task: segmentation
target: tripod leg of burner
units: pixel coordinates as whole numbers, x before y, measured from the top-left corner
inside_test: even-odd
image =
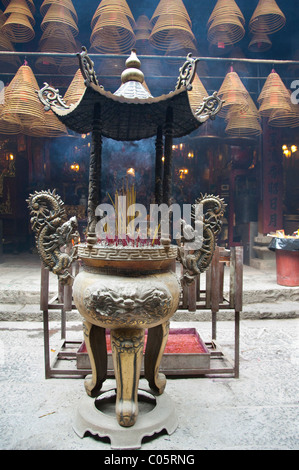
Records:
[[[92,371],[92,376],[87,377],[84,383],[87,394],[92,397],[97,397],[99,394],[103,383],[106,379],[107,375],[107,351],[106,342],[105,329],[92,324],[85,320],[83,323],[84,338],[90,360]]]
[[[159,369],[168,337],[169,331],[169,321],[166,321],[165,323],[149,329],[144,361],[145,377],[148,380],[150,388],[159,395],[163,393],[166,385],[166,380],[165,375],[159,372]]]
[[[138,386],[140,375],[141,366],[143,354],[144,338],[145,330],[124,328],[122,329],[112,329],[110,334],[111,338],[112,353],[117,390],[116,403],[116,415],[119,425],[126,427],[133,426],[136,421],[138,413]]]

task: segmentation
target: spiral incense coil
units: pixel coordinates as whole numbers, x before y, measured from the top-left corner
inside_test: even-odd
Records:
[[[12,42],[17,43],[28,42],[32,40],[35,36],[35,32],[30,21],[27,16],[19,13],[11,13],[4,24],[1,29],[1,33],[5,34]]]
[[[245,33],[245,29],[241,21],[237,16],[227,15],[220,17],[222,18],[218,17],[213,20],[209,27],[207,36],[209,42],[215,45],[216,44],[222,43],[226,45],[234,44],[238,42],[244,37]]]
[[[44,17],[47,12],[49,8],[53,5],[61,6],[70,11],[72,15],[75,22],[78,23],[78,17],[75,9],[71,0],[44,0],[40,8],[40,12]]]
[[[218,92],[218,96],[225,101],[220,112],[217,114],[221,117],[225,117],[230,109],[231,106],[236,106],[237,111],[244,111],[248,109],[248,102],[247,100],[248,96],[248,92],[237,73],[231,67],[231,71],[227,73],[221,86]]]
[[[22,133],[22,129],[23,130],[21,121],[18,117],[17,115],[13,114],[11,115],[8,113],[5,114],[5,119],[3,116],[3,111],[5,108],[7,101],[7,85],[4,89],[4,99],[3,104],[0,104],[0,133],[3,134],[17,134]]]
[[[261,116],[258,109],[249,93],[248,94],[247,98],[244,97],[247,103],[247,106],[242,109],[236,105],[231,106],[227,112],[226,121],[229,121],[233,116],[233,114],[237,114],[237,115],[246,113],[246,116],[250,116],[255,118],[260,121],[261,121]]]
[[[67,105],[73,104],[77,103],[82,96],[86,89],[86,86],[84,82],[84,78],[82,74],[80,69],[78,69],[74,76],[74,77],[69,86],[63,98]]]
[[[26,130],[26,134],[36,137],[58,137],[63,136],[67,134],[67,130],[65,126],[55,115],[51,110],[44,112],[44,120],[37,123],[32,123]]]
[[[258,33],[272,34],[278,31],[285,26],[286,20],[285,16],[281,10],[278,6],[275,0],[260,0],[249,22],[249,27],[251,32]]]
[[[91,36],[91,44],[92,48],[99,52],[122,53],[129,51],[135,45],[135,36],[131,25],[126,15],[122,13],[103,13],[98,19],[93,29]]]
[[[180,16],[172,14],[165,14],[160,16],[154,26],[149,39],[153,46],[160,50],[166,51],[174,40],[177,35],[181,36],[180,37],[181,46],[184,48],[190,44],[190,39],[193,43],[196,41],[195,37],[191,29],[189,24],[186,19]]]
[[[145,15],[141,15],[137,20],[134,30],[136,41],[140,41],[147,40],[149,39],[152,28],[152,26],[147,16]]]
[[[272,111],[276,109],[287,110],[289,109],[290,99],[289,91],[284,84],[279,75],[273,70],[268,76],[266,81],[258,98],[258,102],[260,102],[260,106],[259,111],[263,117],[268,117],[271,115]]]
[[[9,116],[14,115],[21,120],[23,127],[27,127],[34,123],[37,123],[43,120],[44,116],[44,109],[42,104],[39,99],[36,91],[40,88],[39,87],[31,68],[27,64],[20,67],[15,76],[7,87],[5,98],[5,106],[2,112],[2,115],[5,120]]]
[[[68,25],[59,23],[60,24],[54,23],[49,23],[43,33],[39,42],[40,46],[45,42],[52,38],[59,39],[62,41],[65,41],[69,43],[73,44],[74,47],[77,47],[76,39],[74,37],[71,29]]]
[[[245,24],[245,19],[243,14],[238,6],[234,0],[218,0],[210,16],[207,24],[210,26],[212,22],[216,19],[221,18],[226,18],[229,16],[237,17],[244,26]]]
[[[35,24],[35,20],[32,13],[27,4],[25,0],[11,0],[11,1],[7,7],[4,12],[4,15],[8,17],[10,14],[15,13],[27,16],[31,24],[33,25]]]
[[[35,67],[41,72],[51,74],[57,74],[58,72],[58,64],[56,58],[52,57],[42,56],[37,59],[35,63]]]
[[[272,97],[271,96],[275,95],[279,97],[289,98],[289,93],[286,87],[280,77],[278,73],[273,69],[269,75],[268,76],[260,94],[258,98],[259,102],[265,99],[269,99]]]
[[[36,9],[34,3],[34,1],[32,0],[25,0],[32,14],[34,14]],[[3,5],[6,7],[11,3],[11,0],[2,0]]]
[[[227,126],[225,130],[230,136],[236,137],[253,136],[257,136],[262,133],[262,129],[259,120],[254,116],[250,114],[250,111],[240,111],[231,113],[230,119],[228,121]]]
[[[0,62],[4,62],[7,64],[11,64],[11,65],[19,67],[21,64],[20,58],[14,55],[12,56],[6,55],[1,55],[1,51],[8,51],[15,52],[15,49],[10,39],[3,34],[0,34]]]
[[[126,1],[127,0],[102,0],[98,6],[95,12],[91,21],[91,28],[94,28],[97,22],[99,17],[103,14],[124,14],[128,19],[132,27],[135,27],[135,20],[133,15]]]
[[[280,108],[281,109],[273,109],[269,117],[268,124],[273,127],[289,127],[293,128],[299,126],[299,106],[292,104],[290,96],[289,101],[284,109]]]
[[[179,16],[185,19],[188,23],[191,28],[192,24],[190,17],[184,4],[182,0],[160,0],[160,1],[150,20],[152,24],[155,24],[160,16],[163,15],[174,15]]]
[[[194,112],[202,103],[204,98],[208,97],[209,95],[198,75],[196,72],[192,84],[192,90],[188,91],[188,96],[191,108]]]
[[[263,52],[267,51],[272,48],[272,43],[267,34],[263,33],[257,33],[255,34],[254,34],[248,46],[248,49],[252,52]]]
[[[45,15],[41,25],[43,32],[49,24],[54,23],[58,23],[65,24],[69,26],[74,36],[77,36],[79,32],[77,25],[73,18],[72,13],[67,9],[65,7],[53,4],[50,7]]]

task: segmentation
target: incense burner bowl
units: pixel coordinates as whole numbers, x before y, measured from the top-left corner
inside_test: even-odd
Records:
[[[110,330],[113,362],[117,387],[116,404],[116,416],[119,424],[126,427],[134,425],[138,414],[138,385],[144,348],[145,329],[149,331],[144,358],[145,377],[154,393],[162,394],[166,384],[165,376],[159,373],[159,368],[168,336],[169,320],[178,308],[180,289],[180,282],[175,273],[173,268],[177,254],[177,246],[129,247],[119,247],[95,245],[91,249],[86,245],[80,245],[78,253],[83,265],[83,270],[76,276],[74,284],[74,301],[80,313],[84,318],[84,337],[92,368],[92,377],[85,380],[85,387],[89,396],[98,397],[107,372],[106,329]]]

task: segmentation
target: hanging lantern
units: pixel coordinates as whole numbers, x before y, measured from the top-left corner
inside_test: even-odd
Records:
[[[249,22],[249,27],[251,32],[258,33],[272,34],[278,31],[283,28],[286,22],[285,16],[281,10],[278,6],[275,0],[260,0]]]

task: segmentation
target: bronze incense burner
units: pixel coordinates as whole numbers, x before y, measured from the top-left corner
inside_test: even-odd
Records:
[[[92,376],[85,379],[85,388],[90,401],[87,408],[80,408],[77,426],[79,436],[89,429],[93,434],[108,435],[112,439],[121,429],[128,431],[138,426],[138,386],[143,353],[145,376],[155,397],[162,396],[166,383],[166,377],[158,371],[167,340],[170,317],[177,311],[182,282],[191,282],[194,277],[209,266],[214,252],[216,236],[220,229],[224,208],[223,200],[211,195],[202,196],[199,201],[203,203],[203,242],[200,249],[186,251],[183,244],[179,247],[162,238],[160,245],[122,247],[98,243],[96,232],[96,209],[100,202],[102,136],[125,141],[141,140],[156,135],[155,203],[170,205],[172,178],[172,138],[189,134],[209,118],[213,119],[221,108],[222,102],[215,93],[203,101],[195,112],[191,110],[188,94],[191,89],[198,59],[193,59],[190,53],[182,67],[175,91],[157,98],[152,97],[142,83],[144,79],[139,60],[134,50],[126,63],[127,68],[122,75],[122,85],[114,94],[107,92],[99,84],[93,68],[93,63],[84,48],[78,56],[80,67],[85,80],[86,89],[81,98],[76,104],[67,106],[57,91],[46,83],[38,94],[46,109],[51,109],[66,126],[79,133],[92,132],[92,138],[89,173],[88,218],[88,231],[86,242],[78,244],[70,251],[61,250],[72,240],[77,240],[76,219],[66,220],[62,202],[58,195],[49,191],[37,192],[29,197],[28,202],[31,213],[32,228],[35,232],[38,251],[44,264],[65,282],[73,284],[73,295],[75,304],[84,319],[83,331],[92,369]],[[113,361],[116,383],[116,424],[107,426],[102,414],[96,415],[94,400],[100,395],[107,372],[106,330],[110,331]],[[171,406],[165,416],[165,398],[156,423],[148,422],[148,430],[140,431],[142,435],[151,434],[165,427],[170,434],[177,426]],[[73,280],[69,273],[70,264],[77,257],[82,261],[82,269]],[[174,264],[178,258],[185,268],[185,277],[180,280],[175,273]],[[144,338],[148,329],[146,349],[144,354]],[[160,165],[163,153],[165,157],[164,168]],[[104,424],[93,422],[102,419]]]

